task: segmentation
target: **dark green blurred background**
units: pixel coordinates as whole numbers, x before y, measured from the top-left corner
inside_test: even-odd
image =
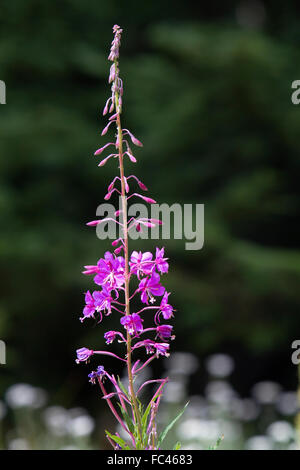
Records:
[[[0,59],[0,77],[7,85],[7,104],[0,107],[0,215],[1,219],[0,264],[1,273],[0,336],[7,344],[7,366],[1,366],[0,393],[13,383],[22,381],[45,387],[57,404],[95,406],[99,398],[87,382],[88,367],[74,365],[75,349],[82,346],[102,347],[104,327],[111,329],[118,322],[111,317],[98,327],[78,322],[83,304],[83,292],[93,284],[81,274],[83,264],[93,264],[109,245],[97,239],[94,230],[84,226],[87,221],[94,219],[97,206],[102,202],[106,186],[117,169],[114,161],[99,170],[92,153],[107,140],[99,135],[105,121],[102,115],[103,104],[109,95],[107,57],[112,37],[112,25],[118,22],[124,29],[121,53],[121,72],[125,86],[123,122],[144,142],[144,148],[135,152],[139,162],[133,169],[151,190],[151,194],[158,202],[205,204],[205,247],[199,251],[185,251],[183,240],[163,241],[171,262],[170,275],[164,279],[177,311],[175,320],[176,336],[172,349],[192,352],[202,359],[214,352],[227,352],[235,358],[237,366],[233,379],[239,392],[245,395],[256,380],[273,379],[290,388],[296,386],[296,368],[291,363],[291,342],[299,337],[300,264],[298,211],[299,197],[300,108],[291,103],[291,82],[300,78],[299,44],[300,38],[300,17],[293,1],[188,2],[65,0],[1,0]],[[195,391],[205,380],[200,369],[193,382]],[[150,240],[141,247],[149,249],[154,245]],[[107,369],[115,365],[105,360]]]

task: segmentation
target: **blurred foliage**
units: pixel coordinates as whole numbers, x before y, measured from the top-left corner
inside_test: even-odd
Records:
[[[265,23],[261,29],[249,28],[237,21],[236,9],[240,2],[219,5],[214,14],[211,6],[202,7],[175,1],[171,12],[167,2],[102,2],[14,0],[2,0],[0,42],[1,79],[7,84],[7,105],[0,107],[0,214],[1,219],[0,264],[1,274],[0,337],[7,342],[8,365],[2,369],[1,389],[16,379],[40,384],[57,390],[58,398],[68,403],[75,399],[85,383],[87,370],[74,365],[74,351],[77,347],[102,345],[103,328],[78,323],[83,301],[82,293],[92,284],[80,274],[83,264],[93,264],[109,245],[97,239],[94,232],[85,227],[85,222],[94,218],[96,208],[103,200],[106,186],[116,171],[113,161],[100,170],[92,154],[104,142],[99,131],[103,127],[102,106],[109,93],[107,79],[109,64],[106,59],[111,39],[111,26],[118,21],[124,29],[120,72],[125,81],[124,118],[126,124],[144,143],[144,148],[135,152],[139,162],[134,169],[159,203],[205,203],[205,247],[199,251],[185,251],[183,240],[164,241],[171,264],[171,271],[165,282],[177,311],[175,324],[177,336],[173,349],[188,350],[200,355],[223,348],[239,354],[240,349],[251,351],[255,358],[266,352],[287,358],[284,367],[290,367],[289,354],[291,340],[297,337],[300,270],[298,209],[299,205],[299,109],[291,104],[291,82],[300,77],[298,42],[299,21],[281,5],[265,6]],[[143,241],[136,245],[150,249],[154,243]]]

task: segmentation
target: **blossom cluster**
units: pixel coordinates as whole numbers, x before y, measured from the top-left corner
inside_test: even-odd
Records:
[[[123,257],[107,251],[104,256],[93,266],[85,266],[84,274],[94,276],[94,283],[102,289],[85,293],[85,306],[83,310],[83,316],[79,319],[83,321],[89,318],[93,318],[101,322],[104,315],[110,315],[113,309],[120,317],[120,323],[133,339],[139,339],[143,334],[152,332],[156,333],[156,337],[164,341],[175,338],[172,334],[172,326],[167,324],[161,324],[161,318],[168,321],[173,315],[174,309],[168,302],[169,294],[161,284],[160,274],[168,272],[168,262],[164,255],[164,249],[157,248],[155,259],[150,251],[145,253],[133,251],[129,262],[130,267],[129,278],[136,277],[138,281],[138,285],[131,298],[139,294],[143,306],[138,312],[134,312],[128,315],[124,310],[124,304],[119,300],[124,292],[125,276],[125,261]],[[169,343],[160,343],[147,339],[143,339],[132,346],[133,350],[144,346],[147,353],[168,356]],[[126,341],[121,331],[107,331],[104,335],[107,344],[111,344],[118,336],[119,341]],[[154,327],[144,329],[142,314],[153,313],[154,309]],[[79,349],[77,361],[86,361],[90,356],[82,355]],[[154,307],[154,304],[159,296],[159,304]]]

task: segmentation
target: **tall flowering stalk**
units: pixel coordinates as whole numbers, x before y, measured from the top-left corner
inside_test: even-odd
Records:
[[[115,449],[158,449],[171,426],[177,418],[159,436],[157,432],[156,417],[163,389],[168,378],[148,380],[135,390],[134,381],[139,372],[160,356],[169,357],[169,340],[173,339],[172,326],[168,324],[161,324],[161,320],[171,320],[174,310],[168,300],[169,294],[161,283],[161,275],[168,272],[168,260],[164,254],[164,248],[156,248],[155,256],[149,252],[145,253],[134,251],[129,256],[128,235],[131,230],[140,230],[144,227],[152,227],[162,222],[158,220],[141,218],[127,218],[127,207],[129,199],[137,196],[149,204],[156,203],[153,199],[131,190],[130,185],[135,184],[143,191],[147,191],[146,186],[134,175],[125,176],[124,165],[125,158],[135,164],[136,160],[130,147],[131,143],[141,147],[142,143],[127,129],[123,128],[121,123],[123,83],[119,75],[119,51],[122,29],[116,24],[113,28],[114,37],[108,59],[113,63],[110,68],[109,81],[111,85],[111,95],[104,106],[103,115],[109,114],[108,122],[101,133],[103,137],[111,126],[116,128],[115,141],[107,143],[95,152],[96,157],[111,146],[113,152],[100,161],[99,166],[103,166],[109,159],[117,159],[119,164],[119,175],[109,184],[105,200],[109,200],[113,193],[117,193],[121,198],[121,209],[116,211],[114,220],[121,228],[121,236],[112,242],[113,252],[107,251],[97,264],[85,266],[84,275],[94,275],[94,283],[102,290],[88,291],[85,295],[85,305],[81,321],[92,318],[102,321],[103,315],[108,316],[114,311],[120,318],[120,331],[108,331],[103,335],[108,346],[117,339],[119,343],[123,343],[126,349],[123,358],[108,350],[96,351],[84,347],[77,350],[77,363],[90,361],[91,356],[100,355],[111,356],[126,365],[129,385],[127,389],[113,374],[107,372],[101,364],[89,374],[90,383],[99,383],[102,394],[115,418],[129,438],[124,440],[118,433],[113,434],[106,430],[106,437]],[[143,407],[139,395],[146,385],[158,385],[147,406]],[[133,361],[134,352],[143,347],[149,358]],[[130,310],[130,301],[139,296],[142,306],[135,313]],[[143,328],[144,316],[152,314],[154,322],[152,327]],[[92,226],[107,222],[106,218],[87,223]],[[108,393],[106,387],[106,382],[112,383],[113,391]],[[135,287],[130,294],[130,282],[135,279]]]

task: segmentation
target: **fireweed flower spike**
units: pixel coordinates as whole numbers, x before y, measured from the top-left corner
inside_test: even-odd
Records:
[[[127,441],[118,435],[106,431],[106,436],[114,448],[123,449],[159,449],[162,441],[157,432],[156,418],[163,389],[168,379],[152,379],[142,383],[137,393],[134,387],[134,380],[137,374],[160,356],[169,357],[170,341],[176,337],[172,335],[173,325],[159,323],[162,316],[164,321],[172,319],[174,310],[168,302],[169,294],[161,282],[161,276],[168,272],[169,266],[163,248],[156,248],[155,256],[149,252],[142,253],[135,250],[129,253],[128,238],[128,230],[141,230],[145,227],[150,227],[163,223],[156,219],[134,218],[128,219],[127,205],[131,197],[138,197],[149,204],[156,203],[154,199],[134,191],[138,188],[143,191],[148,190],[144,183],[135,175],[125,176],[124,161],[128,164],[137,162],[127,141],[141,148],[142,144],[130,130],[121,127],[123,83],[119,75],[119,53],[122,29],[118,25],[114,25],[113,30],[114,36],[108,58],[111,63],[108,82],[111,86],[111,95],[106,102],[103,111],[104,116],[111,115],[102,132],[102,137],[116,126],[116,140],[105,144],[94,152],[96,157],[113,146],[113,152],[100,161],[99,166],[103,166],[111,158],[118,159],[119,173],[108,186],[105,201],[118,193],[121,197],[121,209],[116,211],[114,218],[105,219],[88,222],[88,226],[94,227],[103,222],[111,219],[122,227],[121,237],[112,242],[113,252],[108,251],[94,264],[85,266],[83,274],[92,276],[96,289],[85,292],[85,304],[80,321],[98,320],[99,324],[107,315],[118,315],[122,332],[111,330],[104,332],[104,339],[109,348],[114,344],[120,343],[119,348],[126,347],[122,354],[118,355],[108,350],[104,351],[93,350],[83,347],[77,350],[76,363],[88,363],[94,360],[95,355],[110,356],[126,364],[129,384],[127,388],[101,365],[87,375],[91,384],[98,384],[103,396],[117,421],[128,435]],[[137,397],[140,390],[149,385],[156,385],[156,390],[145,408]],[[135,312],[130,311],[130,302],[134,298],[141,300],[140,309]],[[146,353],[143,359],[139,358],[132,362],[136,350]],[[145,317],[154,323],[145,329],[143,325]],[[130,293],[129,282],[135,285]],[[112,390],[106,391],[107,383]]]

